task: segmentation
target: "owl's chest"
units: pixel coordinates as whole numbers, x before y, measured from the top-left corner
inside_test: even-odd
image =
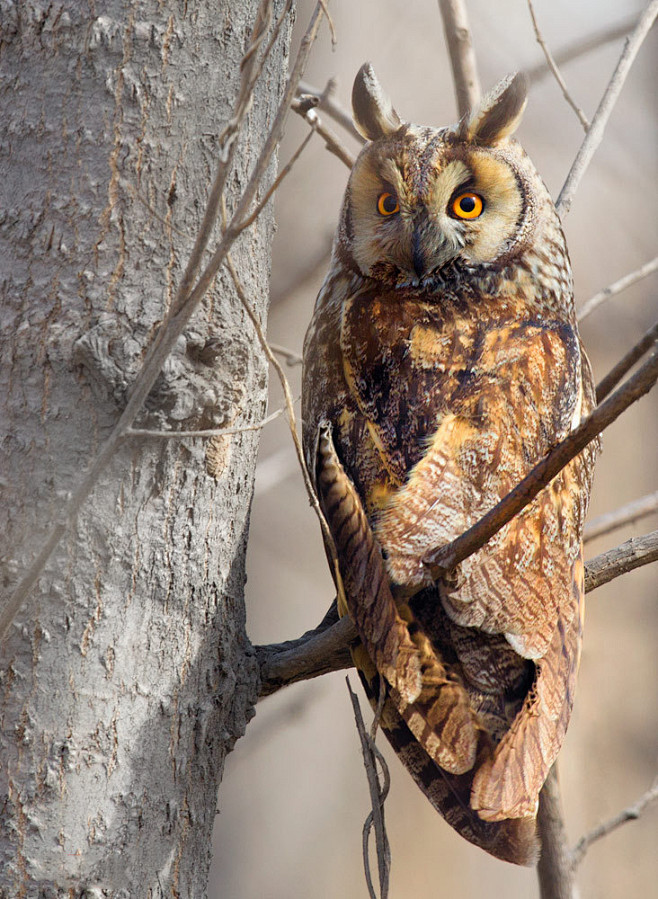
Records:
[[[402,482],[410,469],[422,456],[443,415],[450,409],[451,398],[469,377],[479,344],[479,323],[455,307],[446,308],[430,302],[364,295],[348,299],[343,306],[340,331],[340,345],[345,381],[372,438],[384,452],[393,477]]]

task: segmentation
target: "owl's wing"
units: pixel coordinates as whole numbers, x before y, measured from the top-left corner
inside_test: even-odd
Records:
[[[408,610],[399,609],[392,596],[379,545],[375,541],[359,497],[336,455],[329,424],[320,425],[316,470],[316,481],[320,503],[333,537],[340,567],[340,578],[336,574],[340,615],[349,614],[356,626],[361,642],[359,658],[369,660],[368,665],[386,678],[391,701],[410,729],[435,761],[448,771],[459,774],[469,771],[475,763],[480,730],[463,685],[453,675],[426,635],[413,622]]]
[[[581,360],[577,338],[569,327],[525,324],[489,332],[470,376],[450,399],[450,412],[442,416],[425,455],[410,472],[406,484],[394,493],[375,525],[375,535],[386,551],[388,570],[396,583],[420,587],[429,583],[424,559],[431,551],[452,541],[492,509],[579,420],[584,408],[581,385]],[[579,552],[580,526],[583,515],[582,461],[575,460],[522,512],[491,539],[487,545],[464,561],[440,588],[441,598],[451,618],[459,624],[505,635],[516,651],[526,658],[541,658],[551,645],[562,598],[571,594],[572,566]],[[566,608],[563,613],[569,618],[575,610]]]

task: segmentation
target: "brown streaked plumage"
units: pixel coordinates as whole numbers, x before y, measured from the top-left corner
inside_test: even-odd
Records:
[[[581,540],[596,446],[576,458],[520,515],[437,584],[423,561],[430,552],[456,538],[498,502],[594,405],[592,378],[575,323],[570,265],[558,217],[547,190],[520,146],[511,138],[525,107],[525,87],[518,75],[501,83],[470,116],[453,128],[435,129],[402,123],[367,64],[357,75],[353,96],[356,125],[369,140],[351,171],[330,267],[306,338],[303,407],[305,454],[338,549],[345,594],[339,613],[352,616],[361,640],[352,653],[371,702],[386,683],[382,728],[414,779],[447,821],[467,839],[505,860],[527,865],[536,858],[535,819],[539,792],[561,746],[572,707],[582,632],[583,578]]]

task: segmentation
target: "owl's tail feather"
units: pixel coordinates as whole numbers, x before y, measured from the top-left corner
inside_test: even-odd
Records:
[[[469,806],[474,770],[461,774],[451,774],[441,769],[428,754],[395,708],[391,697],[384,702],[381,727],[396,753],[425,795],[450,826],[467,840],[497,858],[514,864],[531,866],[537,863],[539,848],[535,818],[531,816],[491,822],[484,820]],[[363,659],[358,657],[358,650],[354,653],[362,681],[373,707],[377,706],[379,683],[372,663],[361,670]]]

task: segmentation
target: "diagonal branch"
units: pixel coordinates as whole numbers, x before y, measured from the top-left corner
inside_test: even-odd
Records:
[[[568,89],[555,60],[551,52],[542,35],[536,18],[532,0],[527,0],[529,10],[536,38],[545,56],[547,65],[561,89],[564,97],[576,114],[586,133],[590,126],[589,121],[582,110],[577,104],[571,95]]]
[[[597,308],[613,296],[619,293],[658,270],[658,257],[655,257],[633,272],[629,273],[591,297],[582,307],[578,313],[578,321],[581,322],[586,318]]]
[[[556,205],[559,214],[563,217],[568,213],[576,190],[591,160],[603,137],[603,133],[628,74],[645,38],[658,15],[658,0],[652,0],[645,9],[634,31],[626,40],[623,51],[594,116],[589,130],[579,150],[560,194]]]
[[[571,853],[573,871],[579,866],[588,850],[593,843],[604,837],[625,823],[638,819],[650,803],[658,799],[658,778],[656,778],[651,786],[639,799],[636,803],[624,809],[614,817],[596,827],[580,839]]]
[[[612,512],[603,514],[593,519],[586,524],[583,535],[585,542],[607,534],[625,525],[634,523],[639,520],[658,511],[658,491],[628,503]]]
[[[603,378],[596,387],[597,403],[601,403],[633,367],[658,340],[658,322],[656,322],[642,337]]]
[[[433,578],[437,579],[480,548],[497,532],[535,498],[540,491],[574,458],[594,439],[633,403],[650,390],[658,377],[658,350],[655,350],[647,361],[621,387],[599,406],[564,440],[559,444],[495,507],[460,537],[428,556],[425,561],[430,568]]]

